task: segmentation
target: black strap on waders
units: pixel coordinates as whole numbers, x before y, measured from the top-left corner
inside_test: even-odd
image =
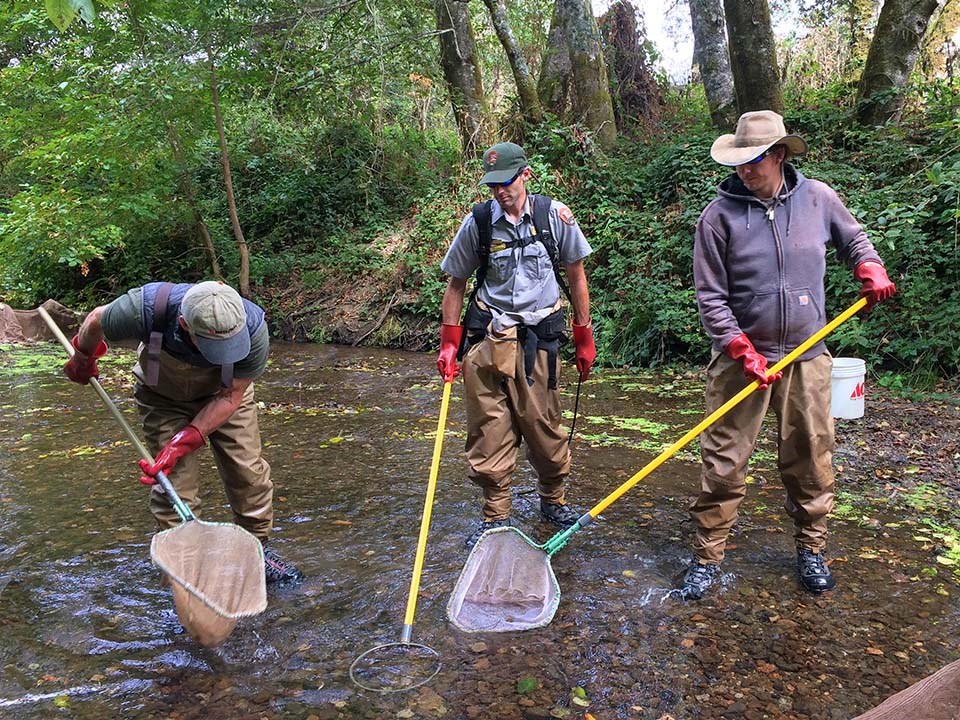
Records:
[[[556,281],[572,305],[571,293],[562,273],[558,245],[550,228],[549,215],[552,199],[545,195],[530,194],[529,198],[533,207],[532,232],[533,239],[540,242],[546,250],[551,263]],[[492,245],[492,205],[494,201],[492,199],[475,204],[472,209],[473,219],[478,232],[478,248],[479,264],[476,272],[474,286],[467,304],[468,310],[474,304],[479,290],[485,282]],[[456,359],[461,360],[469,347],[483,338],[463,332]],[[525,358],[529,357],[530,349],[525,344]],[[527,362],[528,381],[532,366]],[[551,387],[556,387],[555,372]]]

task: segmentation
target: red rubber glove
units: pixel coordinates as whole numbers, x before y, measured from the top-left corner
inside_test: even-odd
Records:
[[[749,339],[745,334],[741,334],[728,343],[724,352],[731,358],[742,362],[745,376],[749,380],[757,382],[760,389],[765,389],[771,384],[782,378],[782,371],[767,376],[767,359],[757,351]]]
[[[206,442],[201,432],[194,426],[188,424],[171,438],[156,457],[153,465],[145,459],[140,459],[139,464],[145,475],[140,478],[140,482],[145,485],[153,485],[157,483],[156,476],[160,471],[168,476],[179,460],[185,456],[204,446]]]
[[[582,325],[572,324],[573,340],[575,348],[576,366],[580,374],[580,380],[584,381],[588,379],[590,370],[596,359],[596,350],[592,328],[592,324]]]
[[[896,290],[895,284],[889,279],[883,265],[874,261],[865,261],[857,266],[854,271],[854,277],[862,283],[860,297],[867,297],[867,310],[872,309],[877,303],[887,300],[895,294]]]
[[[444,382],[450,382],[459,375],[460,369],[456,362],[456,358],[462,338],[464,327],[461,325],[441,324],[441,344],[436,364]]]
[[[63,367],[63,372],[71,381],[81,384],[89,384],[90,379],[94,377],[99,378],[97,359],[105,355],[108,350],[108,346],[104,340],[100,340],[99,344],[92,354],[88,354],[81,351],[78,346],[78,334],[71,341],[75,352]]]

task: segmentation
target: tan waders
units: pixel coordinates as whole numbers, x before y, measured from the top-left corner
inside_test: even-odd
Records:
[[[538,350],[531,386],[525,380],[524,359],[515,339],[496,341],[489,336],[469,350],[463,361],[463,369],[467,422],[466,456],[469,464],[468,477],[482,489],[484,496],[484,519],[489,521],[507,518],[511,510],[510,479],[516,467],[517,448],[523,439],[526,446],[526,455],[538,475],[538,491],[543,501],[562,504],[564,500],[564,479],[569,474],[571,462],[567,437],[561,428],[561,414],[558,389],[548,389],[548,363],[546,350]]]
[[[720,563],[723,559],[727,536],[737,518],[739,505],[746,493],[745,478],[748,464],[768,408],[772,407],[777,417],[779,457],[778,466],[786,492],[785,509],[794,520],[796,545],[818,553],[824,550],[827,532],[826,517],[834,505],[834,479],[832,467],[834,428],[830,405],[831,356],[824,354],[811,360],[796,362],[783,369],[783,378],[766,389],[755,391],[700,435],[701,454],[703,463],[700,495],[691,507],[691,514],[697,525],[694,551],[701,562]],[[721,354],[715,354],[707,370],[706,413],[712,413],[747,384],[741,364]]]
[[[261,444],[253,384],[244,393],[241,404],[231,417],[208,438],[236,523],[262,541],[266,540],[272,527],[273,512],[272,505],[273,487],[269,465],[261,455]],[[178,360],[164,351],[161,356],[159,381],[154,389],[146,386],[142,369],[146,362],[146,351],[141,348],[140,363],[133,369],[138,381],[134,392],[149,449],[155,455],[173,435],[190,422],[221,388],[221,367],[200,368]],[[199,488],[200,464],[204,459],[203,450],[183,457],[170,474],[170,480],[182,500],[197,514],[201,504]],[[180,519],[157,485],[150,494],[150,508],[161,530],[179,525]]]

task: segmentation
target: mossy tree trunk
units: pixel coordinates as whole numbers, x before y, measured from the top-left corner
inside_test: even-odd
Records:
[[[740,113],[758,110],[771,110],[783,114],[783,101],[776,50],[776,42],[772,29],[768,0],[724,0],[724,6],[731,66],[738,109]]]
[[[930,20],[939,5],[938,0],[885,0],[883,5],[858,88],[857,103],[857,117],[860,123],[866,125],[877,125],[899,118],[904,99],[903,92],[917,59]]]
[[[565,28],[561,18],[559,4],[555,4],[553,11],[547,43],[543,53],[541,73],[538,82],[538,94],[542,105],[559,117],[566,117],[570,107],[571,77],[572,69]]]
[[[550,39],[539,86],[540,97],[544,104],[557,115],[584,126],[594,134],[599,145],[609,147],[616,142],[617,132],[606,64],[598,28],[589,0],[556,0],[551,26]]]
[[[483,87],[479,57],[476,51],[475,37],[470,22],[468,3],[455,0],[433,0],[439,34],[441,62],[450,97],[453,112],[458,128],[464,153],[468,157],[475,157],[487,145],[491,124],[489,109]]]
[[[734,127],[738,116],[737,105],[725,31],[724,13],[721,0],[688,0],[694,41],[694,61],[698,67],[705,93],[712,122],[721,131],[728,132]]]
[[[509,61],[517,90],[521,111],[524,117],[533,122],[539,122],[543,115],[543,109],[537,91],[536,84],[510,25],[504,0],[483,0],[490,13],[493,27],[503,47]]]

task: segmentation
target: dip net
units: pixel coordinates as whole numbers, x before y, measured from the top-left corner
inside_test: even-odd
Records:
[[[260,614],[267,605],[263,550],[259,540],[238,525],[192,520],[156,534],[151,542],[151,557],[154,563],[169,579],[178,618],[189,634],[201,645],[209,647],[220,645],[230,634],[240,618]]]
[[[526,535],[512,527],[493,528],[485,533],[473,548],[459,577],[447,606],[448,619],[458,628],[467,632],[500,632],[531,629],[545,626],[551,622],[560,601],[560,589],[550,563],[550,556]]]

